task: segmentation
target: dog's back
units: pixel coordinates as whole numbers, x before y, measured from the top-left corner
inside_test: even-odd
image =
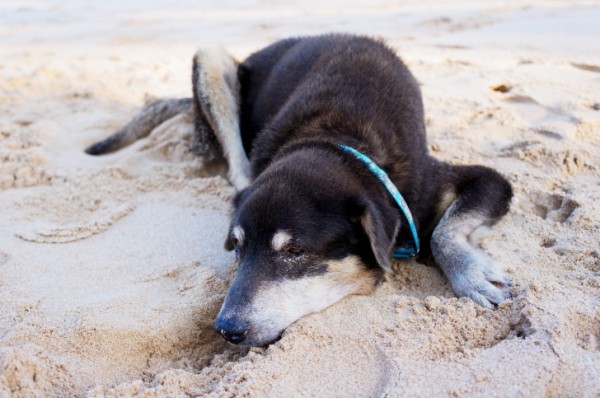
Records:
[[[419,87],[413,76],[395,54],[382,43],[365,37],[334,34],[324,36],[284,40],[250,56],[240,67],[242,92],[241,115],[242,137],[253,164],[252,173],[258,175],[284,143],[308,139],[319,134],[319,140],[326,139],[324,132],[335,142],[337,132],[355,138],[357,147],[370,154],[376,162],[389,172],[401,189],[404,184],[403,171],[412,168],[414,159],[426,156],[426,148],[423,109]]]

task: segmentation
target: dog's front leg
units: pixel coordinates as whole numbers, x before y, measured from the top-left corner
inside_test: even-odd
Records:
[[[244,150],[240,134],[239,120],[240,106],[240,85],[237,75],[238,66],[235,60],[221,48],[199,49],[194,57],[193,72],[193,92],[197,118],[201,113],[206,119],[220,144],[229,167],[229,180],[236,189],[241,190],[250,184],[250,170],[248,158]]]
[[[432,234],[431,245],[433,255],[435,260],[449,280],[457,296],[470,298],[484,307],[491,308],[510,297],[509,289],[510,282],[507,276],[498,268],[493,259],[477,248],[474,240],[478,229],[491,226],[503,215],[507,212],[512,193],[510,186],[501,176],[492,170],[481,167],[464,167],[468,174],[466,185],[446,211]]]

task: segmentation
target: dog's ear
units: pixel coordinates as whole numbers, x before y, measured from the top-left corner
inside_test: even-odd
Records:
[[[374,257],[380,267],[387,272],[391,272],[391,254],[399,230],[400,222],[400,218],[396,211],[388,209],[386,205],[376,203],[370,200],[361,200],[359,205],[360,213],[353,218],[360,222],[365,233],[369,240]]]
[[[232,234],[233,230],[235,217],[238,210],[248,189],[246,188],[237,192],[233,198],[232,205],[231,220],[227,235],[225,241],[224,248],[228,251],[234,250],[235,246],[234,242],[232,238]]]

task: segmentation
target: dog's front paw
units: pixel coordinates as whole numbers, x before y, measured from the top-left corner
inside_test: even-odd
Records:
[[[456,273],[450,281],[454,290],[458,297],[468,297],[480,305],[490,309],[511,297],[509,290],[511,284],[509,278],[490,260],[464,267],[460,272]]]

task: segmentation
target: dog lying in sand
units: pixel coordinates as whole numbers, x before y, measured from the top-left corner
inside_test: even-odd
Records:
[[[193,98],[165,100],[149,105],[119,132],[85,150],[95,155],[115,150],[143,136],[164,121],[183,112],[194,112],[197,151],[207,159],[223,156],[229,166],[229,180],[238,190],[233,201],[233,216],[225,247],[236,252],[238,268],[214,327],[230,343],[254,346],[266,345],[278,339],[287,326],[303,316],[321,310],[351,294],[369,294],[391,268],[391,257],[432,257],[449,280],[457,297],[468,297],[489,309],[509,298],[509,279],[472,241],[476,230],[494,225],[508,210],[512,195],[511,185],[495,171],[482,166],[452,166],[432,158],[427,151],[423,106],[419,85],[402,61],[381,42],[364,37],[336,34],[281,40],[251,55],[240,64],[221,50],[200,50],[193,59]]]

